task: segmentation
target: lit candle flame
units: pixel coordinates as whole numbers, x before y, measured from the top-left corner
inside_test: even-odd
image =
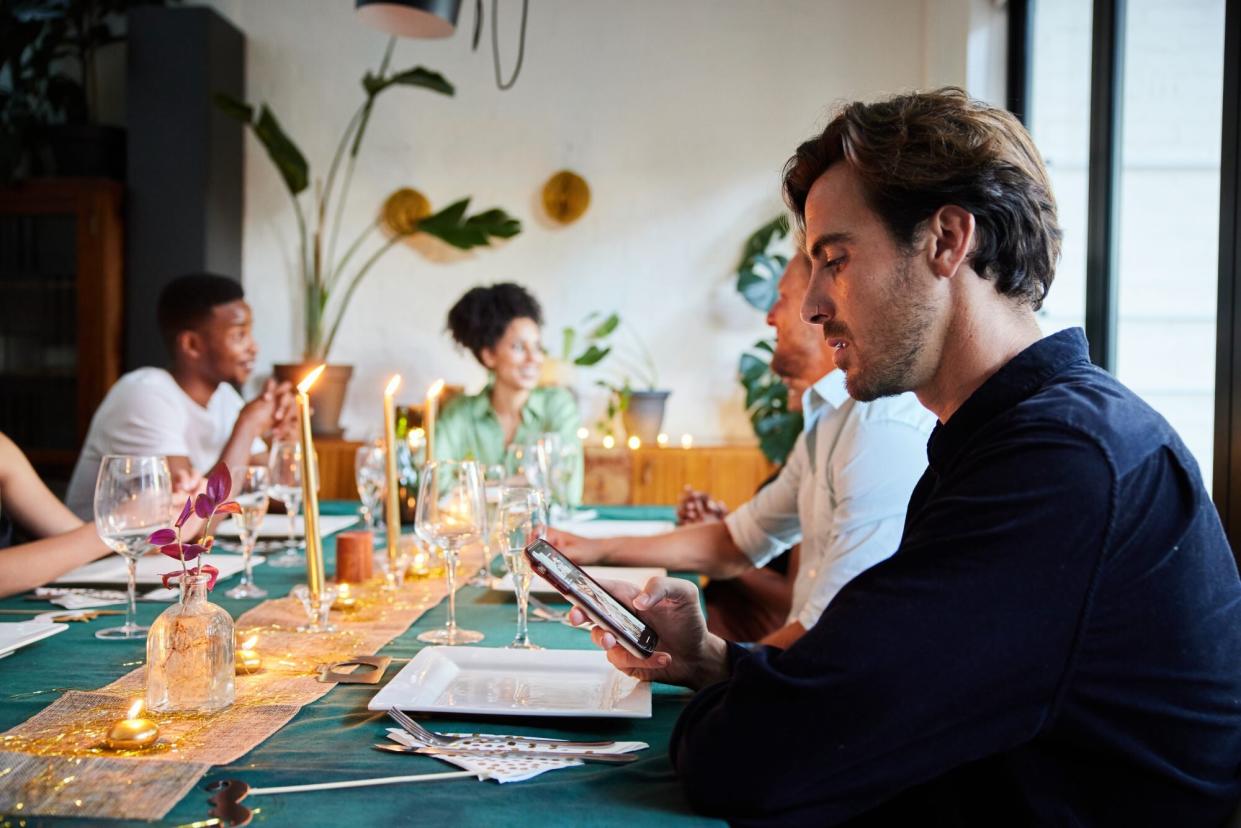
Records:
[[[385,397],[393,397],[401,383],[401,378],[399,374],[394,374],[389,381],[384,392]]]
[[[130,707],[126,718],[131,720],[137,718],[141,712],[144,704],[142,699],[137,699]]]
[[[321,364],[307,375],[302,381],[298,383],[297,388],[298,392],[304,395],[308,394],[312,386],[326,368],[326,364]]]
[[[257,636],[251,636],[244,641],[241,646],[241,649],[246,650],[253,649],[256,644],[258,639]]]
[[[438,398],[442,392],[445,386],[445,380],[441,378],[431,385],[427,393],[427,399]]]

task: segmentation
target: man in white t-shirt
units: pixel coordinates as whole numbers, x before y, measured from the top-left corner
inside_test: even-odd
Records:
[[[926,466],[925,445],[935,420],[910,393],[859,404],[847,395],[842,372],[833,368],[803,393],[804,429],[777,478],[723,521],[687,526],[657,536],[590,539],[555,530],[549,530],[548,539],[577,563],[652,566],[700,572],[715,578],[730,578],[764,565],[794,543],[801,543],[790,612],[785,626],[762,638],[763,643],[786,648],[813,626],[829,602],[850,579],[890,556],[900,543],[908,498]],[[783,365],[793,344],[802,342],[808,326],[799,315],[810,277],[809,260],[801,253],[793,258],[781,279],[778,299],[767,320],[777,331],[773,368],[783,375],[797,374]],[[828,355],[827,343],[817,334],[817,345]]]
[[[157,313],[160,330],[170,355],[171,370],[149,367],[126,373],[110,390],[93,417],[84,446],[73,473],[65,500],[70,509],[85,519],[91,519],[95,483],[101,459],[107,454],[167,455],[175,489],[191,492],[209,469],[222,459],[232,470],[244,466],[267,449],[262,439],[274,430],[287,431],[294,422],[291,387],[268,381],[258,396],[247,404],[237,390],[253,372],[257,349],[252,334],[252,316],[239,281],[207,273],[179,277],[168,284],[160,294]]]

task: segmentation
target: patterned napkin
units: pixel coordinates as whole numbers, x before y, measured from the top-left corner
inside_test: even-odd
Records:
[[[548,771],[585,764],[580,760],[532,756],[515,757],[455,756],[435,757],[477,774],[480,780],[491,779],[501,783],[525,781]],[[647,743],[636,741],[617,742],[607,747],[590,749],[598,753],[626,753],[649,748]],[[387,732],[390,739],[407,747],[423,747],[428,746],[400,728],[389,728]],[[557,751],[557,746],[539,744],[537,749],[541,751]],[[580,753],[580,749],[565,747],[563,751]]]
[[[40,587],[35,590],[35,597],[71,610],[96,608],[126,603],[127,597],[125,592],[110,590],[75,588]],[[160,588],[145,593],[139,596],[140,601],[170,602],[180,597],[177,590]]]

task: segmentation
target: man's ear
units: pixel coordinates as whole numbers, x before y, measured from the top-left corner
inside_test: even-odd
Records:
[[[975,239],[975,219],[972,213],[956,205],[945,205],[935,212],[927,221],[928,252],[931,268],[935,275],[942,278],[951,278],[968,259],[973,250]]]
[[[183,330],[176,335],[175,342],[177,353],[190,360],[196,360],[202,357],[205,351],[203,338],[198,332],[191,330]]]

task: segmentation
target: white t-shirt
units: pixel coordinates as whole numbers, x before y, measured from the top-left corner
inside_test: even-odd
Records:
[[[186,456],[196,471],[205,475],[217,461],[231,434],[245,400],[228,382],[220,384],[204,408],[184,392],[169,372],[160,368],[146,367],[124,374],[110,390],[92,419],[84,446],[74,469],[66,496],[67,507],[84,520],[93,520],[93,495],[102,456],[113,454]],[[264,442],[256,440],[251,452],[259,453],[265,450]]]
[[[799,438],[778,478],[724,519],[734,543],[759,567],[796,542],[801,542],[800,560],[794,583],[789,623],[796,621],[809,630],[844,584],[866,569],[891,556],[900,544],[908,499],[926,467],[926,443],[936,418],[920,404],[911,392],[862,404],[847,395],[843,372],[834,369],[804,394],[803,411],[807,429]]]

